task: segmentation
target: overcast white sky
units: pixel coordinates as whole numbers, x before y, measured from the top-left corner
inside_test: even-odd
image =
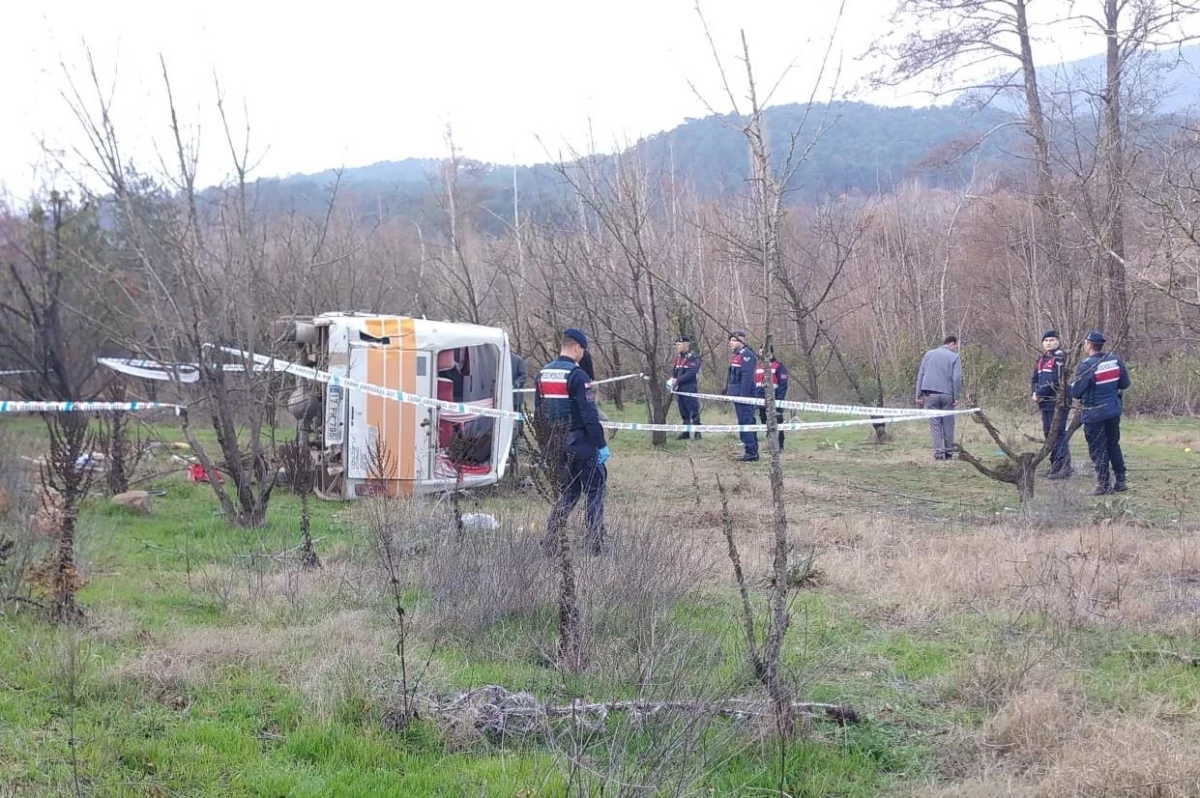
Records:
[[[200,142],[203,183],[223,179],[229,161],[215,116],[215,74],[240,128],[248,111],[252,151],[261,156],[257,175],[275,176],[413,157],[444,156],[446,126],[452,124],[457,145],[470,157],[502,163],[541,161],[565,146],[584,147],[590,131],[602,150],[707,113],[688,81],[720,110],[728,110],[692,0],[395,0],[377,5],[349,0],[311,4],[213,0],[185,4],[126,0],[57,0],[52,3],[10,2],[0,32],[0,188],[21,199],[37,186],[63,180],[43,156],[42,143],[67,152],[86,143],[62,96],[69,76],[84,85],[84,41],[91,50],[105,86],[113,86],[113,110],[126,153],[151,167],[166,148],[168,130],[159,54],[167,61],[180,113]],[[739,51],[738,30],[744,27],[761,82],[774,83],[789,62],[797,61],[774,95],[775,103],[806,99],[835,24],[836,0],[705,0],[703,8],[722,56],[731,60]],[[856,58],[885,30],[895,0],[849,0],[834,43],[834,60],[841,59],[840,95],[853,89],[864,71]],[[1072,59],[1100,51],[1097,39],[1061,30],[1042,44],[1041,61]],[[886,104],[927,104],[927,97],[888,92],[853,96]],[[1047,0],[1034,6],[1048,13],[1068,0]]]

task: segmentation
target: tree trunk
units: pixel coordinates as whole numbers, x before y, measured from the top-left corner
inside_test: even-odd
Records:
[[[805,391],[810,401],[819,401],[819,370],[816,359],[816,342],[812,341],[809,332],[808,317],[806,313],[802,315],[797,311],[797,327],[802,353],[805,377]]]
[[[623,383],[618,382],[612,384],[611,398],[613,399],[615,409],[619,412],[623,412],[625,408],[624,400]],[[619,346],[614,345],[612,351],[612,358],[613,368],[617,371],[613,376],[619,376],[622,368]]]
[[[778,733],[784,737],[791,736],[795,730],[790,691],[782,677],[782,658],[783,646],[789,624],[787,575],[790,544],[774,396],[767,366],[764,395],[767,431],[768,470],[773,512],[773,581],[769,597],[771,620],[764,647],[764,683],[774,708]],[[752,112],[751,121],[744,131],[750,145],[751,175],[755,204],[758,255],[763,272],[764,301],[763,318],[765,351],[760,354],[767,358],[773,346],[772,325],[772,299],[774,283],[780,275],[779,226],[781,202],[780,190],[770,170],[770,159],[763,126],[763,113],[758,104],[746,38],[743,30],[742,40]]]
[[[1036,469],[1035,460],[1035,453],[1026,452],[1021,454],[1015,465],[1017,470],[1016,475],[1016,480],[1019,502],[1023,504],[1033,500],[1035,493],[1035,473]]]
[[[1125,172],[1123,131],[1121,125],[1121,95],[1123,83],[1121,49],[1117,31],[1121,9],[1125,3],[1121,0],[1105,0],[1106,42],[1106,86],[1103,98],[1104,159],[1107,194],[1106,233],[1106,249],[1102,259],[1101,285],[1106,296],[1106,317],[1102,317],[1102,323],[1116,346],[1128,347],[1129,323],[1128,297],[1126,279],[1124,230],[1125,216],[1123,199]]]
[[[669,406],[670,397],[665,390],[665,380],[658,369],[658,364],[650,359],[650,370],[648,374],[649,380],[643,381],[647,386],[647,413],[650,423],[661,424],[666,423],[666,410]],[[652,436],[652,445],[656,447],[665,446],[667,441],[667,433],[662,431],[653,431]]]
[[[794,730],[791,706],[791,692],[782,679],[782,648],[790,620],[787,598],[788,589],[787,572],[790,547],[781,460],[773,390],[764,390],[766,406],[769,465],[768,471],[772,497],[774,538],[772,571],[773,581],[770,597],[770,608],[772,619],[765,646],[764,669],[764,682],[776,711],[776,717],[781,735],[790,736]]]
[[[557,550],[556,557],[560,578],[558,596],[560,629],[559,652],[559,660],[560,666],[571,672],[580,672],[585,668],[582,634],[582,626],[578,603],[576,577],[574,571],[571,542],[565,518],[559,518],[555,526],[554,535]]]
[[[75,594],[79,585],[79,577],[74,551],[77,508],[71,506],[72,502],[64,496],[65,501],[54,567],[54,602],[52,610],[54,621],[62,623],[73,623],[83,618],[82,610],[75,601]]]
[[[111,495],[117,495],[128,491],[129,485],[128,464],[127,459],[129,454],[128,433],[128,414],[120,411],[112,413],[110,420],[107,458],[108,462],[107,482],[108,490]]]

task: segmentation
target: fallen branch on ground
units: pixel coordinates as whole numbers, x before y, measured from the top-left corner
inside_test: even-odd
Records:
[[[469,726],[479,733],[501,735],[508,733],[522,734],[539,733],[547,729],[551,718],[569,718],[576,724],[595,729],[601,728],[610,714],[623,712],[639,723],[651,716],[674,713],[685,714],[710,714],[737,720],[774,716],[775,708],[768,700],[733,699],[713,702],[636,700],[601,702],[586,702],[578,699],[563,705],[543,704],[531,693],[512,693],[501,687],[493,685],[478,688],[462,693],[445,703],[432,703],[432,713],[452,724],[461,727]],[[814,720],[826,720],[843,726],[859,723],[863,718],[850,706],[810,702],[792,702],[793,712]]]
[[[7,595],[0,597],[0,604],[10,602],[23,603],[31,605],[40,609],[46,609],[45,604],[34,599],[28,597],[17,595]]]
[[[1162,659],[1168,659],[1175,660],[1189,666],[1193,666],[1200,667],[1200,656],[1191,655],[1186,653],[1167,650],[1133,650],[1129,652],[1132,655],[1146,657],[1156,657]]]

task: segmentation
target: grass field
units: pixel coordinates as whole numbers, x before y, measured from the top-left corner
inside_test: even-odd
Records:
[[[299,500],[277,494],[266,528],[240,531],[225,524],[210,490],[168,473],[140,485],[166,491],[145,517],[90,499],[79,528],[88,621],[79,629],[52,627],[26,606],[9,602],[0,618],[0,795],[506,796],[571,795],[1148,795],[1200,795],[1200,506],[1200,453],[1200,422],[1141,420],[1123,426],[1131,490],[1117,497],[1091,498],[1086,473],[1062,484],[1040,480],[1031,506],[1018,507],[1015,488],[987,480],[963,462],[933,463],[923,423],[896,425],[889,445],[869,444],[869,427],[789,435],[784,456],[789,522],[798,553],[816,557],[794,600],[785,657],[789,679],[802,699],[851,705],[863,722],[846,726],[816,721],[782,747],[767,723],[671,713],[639,718],[615,711],[602,723],[555,722],[541,733],[480,734],[472,709],[444,713],[435,705],[484,684],[529,692],[545,703],[631,699],[706,701],[760,697],[747,667],[716,487],[717,474],[726,485],[747,576],[761,593],[769,566],[767,464],[736,464],[736,436],[713,436],[655,451],[644,434],[621,432],[611,442],[609,517],[611,552],[578,558],[590,667],[576,676],[547,667],[556,631],[553,574],[536,546],[547,508],[536,496],[513,487],[468,497],[466,511],[493,513],[502,528],[454,539],[445,501],[312,504],[321,570],[303,570],[297,559]],[[418,684],[420,718],[397,730],[401,670],[394,611],[397,596],[406,610],[404,679]],[[7,461],[38,452],[41,430],[33,419],[3,419]],[[963,445],[977,454],[995,456],[981,426],[961,421]],[[382,540],[401,556],[394,588],[378,552]],[[1032,417],[1007,421],[1016,438],[1035,431]],[[5,523],[25,540],[16,499]],[[1073,445],[1077,469],[1086,464],[1081,434]],[[169,470],[164,457],[146,467]]]

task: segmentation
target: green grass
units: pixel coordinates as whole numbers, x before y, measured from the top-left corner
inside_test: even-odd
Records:
[[[297,545],[298,499],[283,491],[274,497],[268,525],[254,530],[230,528],[210,490],[173,474],[148,485],[166,491],[147,518],[130,514],[94,497],[84,506],[78,545],[92,579],[80,595],[91,624],[78,631],[53,627],[12,603],[0,617],[0,785],[14,794],[58,794],[75,788],[102,795],[395,796],[573,794],[572,788],[594,789],[603,770],[645,775],[649,755],[671,732],[653,725],[640,732],[614,716],[604,728],[580,739],[582,768],[573,772],[564,753],[571,735],[545,740],[461,740],[426,718],[397,733],[382,722],[397,674],[388,602],[375,592],[342,607],[319,593],[292,610],[277,596],[278,611],[253,607],[240,581],[231,600],[203,587],[205,571],[243,568],[247,556],[282,552]],[[1191,721],[1200,713],[1200,669],[1136,651],[1196,651],[1189,642],[1141,629],[1102,624],[1056,641],[1055,630],[1033,617],[999,618],[967,610],[919,624],[892,625],[867,590],[835,589],[817,583],[794,598],[785,662],[789,679],[802,699],[852,705],[866,722],[850,727],[815,723],[782,750],[767,730],[712,721],[685,776],[694,794],[768,794],[862,796],[898,793],[940,778],[943,739],[980,728],[988,713],[956,688],[963,667],[1016,637],[1060,652],[1081,691],[1100,707],[1131,711],[1146,701],[1162,702]],[[691,652],[647,679],[636,637],[618,621],[594,631],[593,648],[605,666],[566,676],[546,666],[535,643],[552,635],[556,615],[550,604],[506,615],[482,629],[441,627],[434,597],[410,587],[403,596],[415,631],[410,646],[427,688],[446,694],[489,683],[531,692],[546,701],[625,699],[647,694],[733,696],[753,694],[736,594],[725,582],[698,584],[663,617],[657,633],[691,641]],[[925,534],[956,534],[990,517],[1018,518],[1013,488],[986,480],[964,463],[929,463],[923,423],[893,426],[894,441],[877,447],[864,427],[789,435],[784,465],[787,484],[807,491],[788,508],[801,542],[812,524],[895,516]],[[667,524],[689,513],[694,494],[685,446],[698,464],[707,512],[714,513],[713,475],[721,471],[743,513],[765,508],[763,463],[746,467],[728,461],[737,437],[716,436],[655,451],[646,437],[624,432],[613,441],[613,516]],[[1197,512],[1187,487],[1200,481],[1200,459],[1181,450],[1200,439],[1200,424],[1125,424],[1133,490],[1119,504],[1082,498],[1085,478],[1060,487],[1038,482],[1041,494],[1027,513],[1063,512],[1060,523],[1085,524],[1105,513],[1153,527],[1193,530]],[[339,567],[370,565],[370,544],[347,506],[313,501],[313,532],[322,555]],[[179,646],[202,635],[213,644],[261,644],[262,652],[193,662],[163,679],[130,676],[142,657],[187,651]],[[538,526],[546,508],[523,496],[488,492],[468,506]],[[25,445],[36,445],[40,428],[25,418],[8,425]],[[989,451],[980,427],[963,422],[965,441],[974,450]],[[346,611],[366,619],[357,631],[339,628]],[[1085,460],[1077,438],[1076,465]]]

